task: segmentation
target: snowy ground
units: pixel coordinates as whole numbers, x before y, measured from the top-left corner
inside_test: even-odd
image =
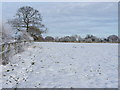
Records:
[[[63,88],[61,87],[68,88],[117,88],[118,86],[118,45],[116,44],[100,44],[98,43],[94,44],[88,43],[90,44],[84,43],[58,43],[42,42],[38,43],[36,42],[25,51],[12,57],[11,59],[11,63],[5,66],[2,66],[2,70],[3,78],[2,87],[5,88],[9,87],[28,88],[56,88]]]

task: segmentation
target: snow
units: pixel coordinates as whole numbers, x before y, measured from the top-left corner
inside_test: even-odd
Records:
[[[9,64],[5,66],[2,66],[2,87],[5,88],[12,88],[10,87],[16,88],[14,87],[21,88],[117,88],[118,86],[118,44],[100,43],[66,43],[46,42],[35,42],[30,46],[23,52],[15,55],[12,57]]]

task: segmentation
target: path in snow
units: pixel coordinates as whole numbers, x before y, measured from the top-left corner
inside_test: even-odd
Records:
[[[11,64],[9,64],[5,66],[3,66],[3,83],[2,83],[4,88],[8,87],[29,88],[37,88],[35,87],[44,88],[63,88],[61,87],[68,88],[72,88],[70,87],[77,88],[117,88],[118,86],[118,45],[116,44],[90,44],[84,43],[86,44],[80,43],[52,43],[42,42],[38,43],[36,42],[25,51],[21,53],[16,55],[11,58]]]

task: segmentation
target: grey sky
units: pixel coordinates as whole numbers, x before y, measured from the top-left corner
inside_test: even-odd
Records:
[[[17,3],[12,2],[8,2],[2,4],[3,13],[2,13],[4,21],[8,20],[6,19],[12,19],[15,14],[18,8],[22,7],[23,6],[30,6],[40,11],[40,12],[43,17],[43,22],[46,26],[48,28],[48,32],[45,34],[44,35],[58,36],[75,35],[86,36],[87,34],[91,34],[100,37],[105,37],[112,34],[118,34],[118,3],[116,2],[77,2],[73,3],[67,2],[44,2],[30,2],[20,2],[22,3],[16,2]]]

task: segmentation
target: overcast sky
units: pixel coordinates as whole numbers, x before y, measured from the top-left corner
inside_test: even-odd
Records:
[[[17,2],[15,3],[13,2],[2,3],[2,8],[3,14],[2,12],[3,20],[5,21],[8,19],[14,18],[12,17],[15,16],[17,9],[23,6],[30,6],[34,8],[35,9],[39,10],[43,18],[43,24],[45,24],[48,29],[48,32],[45,34],[43,35],[57,36],[76,35],[76,34],[81,36],[83,37],[87,35],[87,34],[91,34],[100,37],[105,37],[113,34],[117,35],[118,33],[118,3],[116,2],[77,2],[73,3],[67,2],[37,2],[28,3],[22,2],[21,3]]]

